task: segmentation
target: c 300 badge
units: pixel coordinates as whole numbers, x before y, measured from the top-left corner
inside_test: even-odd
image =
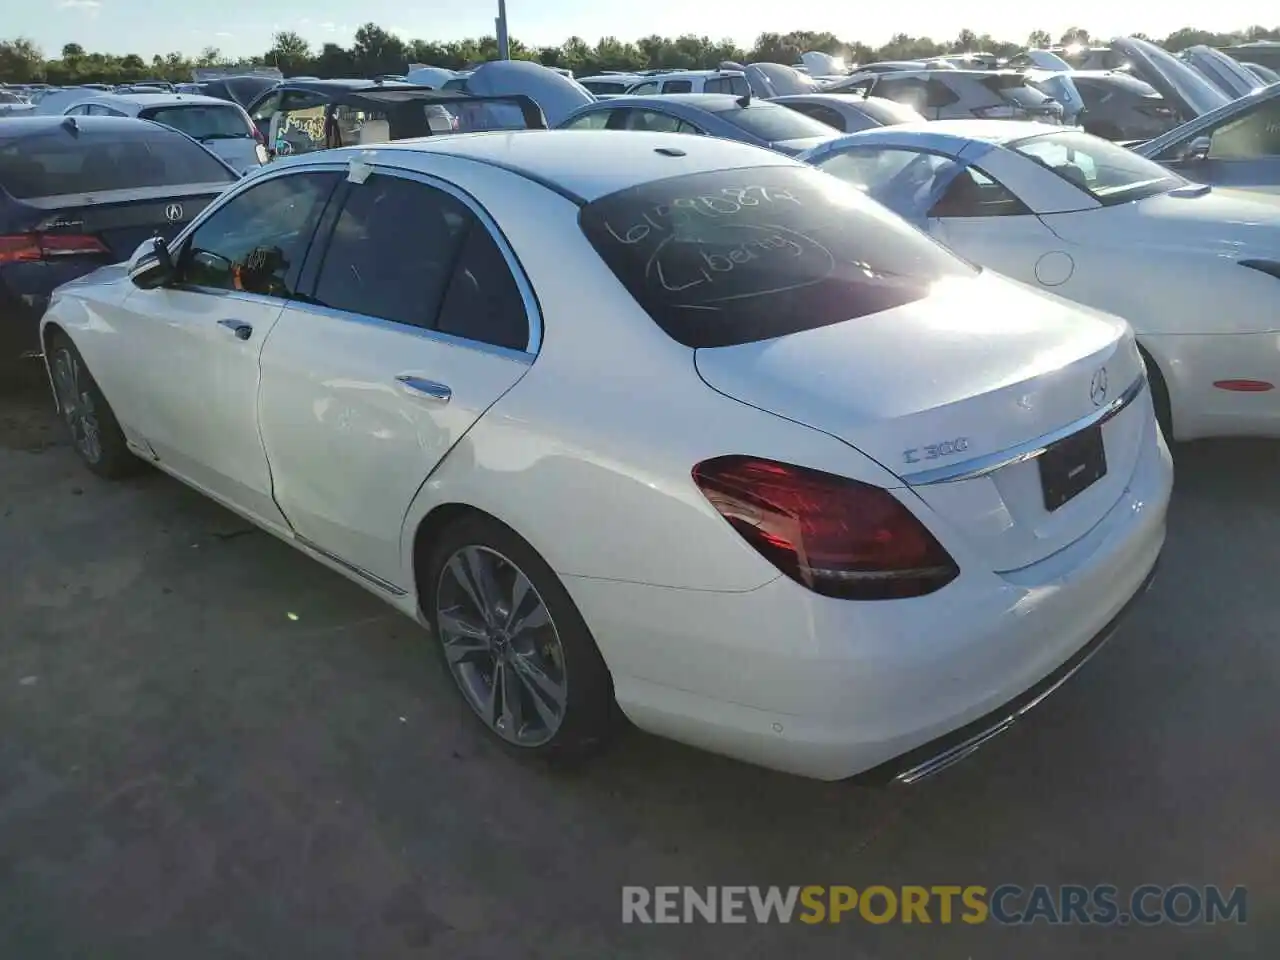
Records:
[[[970,445],[970,437],[960,437],[955,439],[903,450],[903,459],[907,464],[933,460],[951,456],[967,451]]]

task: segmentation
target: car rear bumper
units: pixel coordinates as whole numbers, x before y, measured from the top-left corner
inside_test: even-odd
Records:
[[[100,264],[94,261],[86,262],[76,258],[67,262],[38,262],[8,264],[0,269],[0,360],[8,360],[41,351],[39,326],[54,291],[58,286],[85,275],[98,268]]]
[[[1105,517],[1082,539],[1044,561],[1010,574],[967,571],[937,594],[909,600],[860,603],[819,597],[784,577],[747,593],[712,593],[567,577],[566,585],[594,634],[613,675],[616,699],[640,729],[768,767],[829,781],[865,774],[876,779],[919,779],[969,754],[1074,672],[1110,636],[1118,616],[1146,587],[1163,545],[1172,474],[1170,456],[1151,421],[1129,486]]]

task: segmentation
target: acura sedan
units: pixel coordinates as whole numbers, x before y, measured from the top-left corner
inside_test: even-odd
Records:
[[[522,754],[576,758],[606,743],[624,715],[646,731],[805,776],[922,778],[969,753],[1067,678],[1111,636],[1116,620],[1148,583],[1163,542],[1172,475],[1133,335],[1123,320],[1033,292],[963,262],[852,187],[774,152],[725,140],[658,133],[502,132],[334,150],[280,160],[229,191],[170,242],[144,242],[130,260],[60,288],[41,328],[55,400],[86,467],[114,479],[147,461],[220,502],[424,624],[464,700],[493,737]]]

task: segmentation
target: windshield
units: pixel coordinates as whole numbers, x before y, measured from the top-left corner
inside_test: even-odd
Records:
[[[151,108],[141,111],[138,116],[173,128],[197,140],[238,139],[252,137],[252,125],[239,109],[231,105],[189,104]]]
[[[38,136],[0,137],[0,188],[16,199],[102,192],[161,186],[235,182],[239,177],[202,147],[171,131],[141,124],[128,128],[114,124],[108,128],[82,127],[76,136],[69,136],[63,127]]]
[[[1167,169],[1109,141],[1079,131],[1066,131],[1037,136],[1008,144],[1015,151],[1043,165],[1086,192],[1105,205],[1115,205],[1167,192],[1188,182]]]
[[[602,259],[653,320],[672,338],[689,347],[710,347],[746,343],[860,318],[925,298],[939,280],[975,276],[978,271],[858,191],[814,169],[795,165],[717,171],[667,178],[617,192],[586,205],[579,216],[582,230]]]
[[[816,137],[830,138],[833,132],[830,127],[812,118],[782,106],[757,101],[753,101],[748,107],[733,106],[726,110],[712,111],[718,117],[757,137],[770,143]]]

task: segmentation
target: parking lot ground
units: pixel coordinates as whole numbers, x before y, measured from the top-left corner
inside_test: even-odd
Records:
[[[516,763],[488,744],[450,686],[419,629],[349,583],[157,472],[123,484],[104,484],[81,469],[57,432],[38,382],[0,398],[0,940],[5,958],[267,958],[705,958],[1210,958],[1280,956],[1280,588],[1280,444],[1213,443],[1182,448],[1168,545],[1159,579],[1113,643],[1067,686],[972,758],[914,789],[874,789],[790,779],[631,732],[598,764],[568,775]],[[1247,924],[1136,927],[911,924],[622,926],[621,885],[998,884],[1243,885],[1249,888]]]

